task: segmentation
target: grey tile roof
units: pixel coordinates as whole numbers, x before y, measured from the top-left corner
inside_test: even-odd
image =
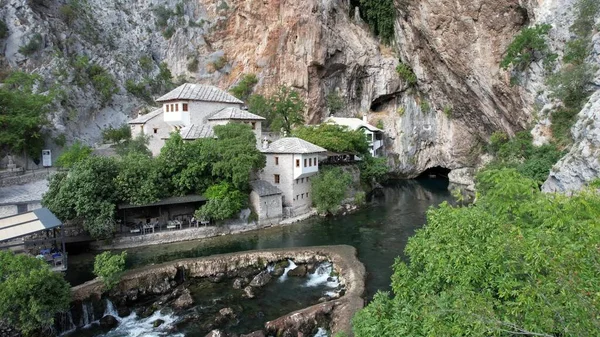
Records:
[[[265,148],[261,149],[261,152],[266,153],[283,153],[294,154],[317,153],[326,152],[327,150],[321,147],[296,137],[285,137],[277,140],[270,144],[268,148],[264,149]]]
[[[265,118],[251,113],[245,110],[233,107],[229,107],[221,110],[217,112],[208,118],[208,120],[265,120]]]
[[[262,196],[278,195],[282,194],[282,191],[268,182],[264,180],[256,180],[250,182],[251,188],[252,186],[252,191],[256,192],[259,196],[264,197]]]
[[[185,127],[180,130],[180,134],[184,140],[192,140],[202,138],[214,138],[214,131],[211,125],[207,124],[198,125],[193,123],[191,126]]]
[[[138,117],[128,122],[130,124],[144,124],[150,120],[156,117],[161,115],[163,111],[162,108],[160,108],[146,114],[138,116]]]
[[[186,83],[176,88],[170,92],[157,99],[156,102],[161,102],[175,100],[191,100],[215,102],[232,103],[243,104],[243,102],[230,94],[214,86],[208,85]]]

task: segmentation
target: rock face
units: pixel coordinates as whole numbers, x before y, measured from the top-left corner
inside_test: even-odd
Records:
[[[585,186],[589,182],[600,177],[600,90],[592,96],[587,104],[578,116],[578,121],[571,130],[575,143],[570,149],[567,155],[560,160],[553,168],[548,179],[542,186],[542,190],[546,192],[564,192],[578,190]]]

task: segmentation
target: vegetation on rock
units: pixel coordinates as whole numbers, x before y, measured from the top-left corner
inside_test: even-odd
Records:
[[[0,318],[5,322],[21,331],[26,336],[34,335],[36,331],[50,331],[54,322],[55,314],[68,310],[71,296],[70,287],[61,274],[51,271],[45,261],[24,255],[17,255],[8,251],[0,251]]]
[[[415,86],[417,83],[417,78],[414,72],[410,66],[404,63],[400,63],[396,68],[397,73],[399,74],[400,78],[407,82],[409,86]]]
[[[121,252],[121,254],[113,254],[107,251],[95,256],[93,273],[101,279],[107,290],[110,290],[119,283],[122,274],[125,269],[125,264],[127,253],[126,251]]]
[[[77,163],[82,161],[86,159],[92,154],[92,148],[79,142],[76,142],[63,151],[57,159],[55,163],[56,166],[64,168],[71,168]]]
[[[396,17],[396,11],[393,0],[359,0],[357,4],[360,10],[361,16],[367,23],[375,35],[380,37],[383,43],[390,44],[394,38],[394,25]],[[355,4],[355,0],[350,3]]]
[[[320,174],[311,179],[312,192],[312,200],[314,205],[320,213],[335,213],[344,199],[349,186],[352,180],[350,175],[339,168],[332,168],[326,169],[322,168]]]
[[[343,99],[339,94],[337,91],[334,91],[329,93],[326,97],[326,105],[328,109],[330,114],[334,114],[340,111],[345,107],[345,103]]]
[[[600,240],[600,196],[591,192],[582,192],[572,197],[541,193],[536,181],[520,176],[514,169],[490,170],[478,176],[478,196],[476,205],[457,207],[444,204],[427,212],[428,224],[409,240],[406,250],[409,262],[396,261],[392,278],[393,295],[378,293],[370,304],[355,316],[353,328],[357,336],[436,336],[440,335],[501,336],[527,335],[532,336],[584,336],[595,335],[599,329],[600,285],[595,281],[600,259],[597,244]]]
[[[526,70],[530,64],[539,60],[543,60],[547,65],[556,60],[557,55],[550,53],[550,49],[547,43],[546,38],[552,26],[547,24],[539,24],[535,26],[523,29],[515,38],[507,49],[504,57],[500,65],[503,69],[507,69],[512,65],[515,70],[520,71]]]
[[[245,74],[239,82],[229,90],[233,96],[243,101],[247,101],[253,91],[254,87],[258,82],[258,80],[255,74]]]
[[[19,48],[19,53],[20,53],[26,56],[29,56],[33,54],[42,48],[43,42],[43,38],[41,34],[40,33],[36,33],[31,36],[31,37],[27,43]]]

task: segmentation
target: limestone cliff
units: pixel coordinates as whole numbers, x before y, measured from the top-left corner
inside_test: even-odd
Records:
[[[476,167],[483,146],[493,131],[500,130],[511,134],[528,126],[533,120],[534,103],[546,103],[539,93],[544,90],[542,74],[534,66],[523,86],[510,86],[508,73],[498,67],[505,49],[522,27],[544,21],[555,25],[552,46],[559,50],[569,35],[565,17],[554,13],[568,12],[574,0],[396,0],[395,40],[390,47],[381,45],[347,0],[194,0],[68,1],[81,4],[73,17],[65,14],[64,6],[67,2],[44,0],[0,0],[0,19],[8,25],[8,37],[0,40],[0,64],[42,74],[48,81],[58,82],[65,89],[66,97],[53,114],[54,134],[67,133],[69,139],[81,139],[90,143],[98,141],[100,128],[122,123],[145,103],[125,91],[125,80],[139,81],[157,76],[160,61],[166,63],[176,79],[215,84],[227,89],[246,73],[256,73],[259,79],[257,90],[264,93],[272,92],[279,84],[292,85],[303,94],[308,103],[307,120],[315,124],[328,115],[324,97],[335,91],[344,99],[345,107],[338,116],[366,114],[374,125],[381,120],[388,135],[386,149],[394,169],[400,176],[413,177],[431,167],[440,166],[452,169]],[[71,73],[73,60],[84,54],[115,76],[119,91],[108,104],[103,104],[93,86],[77,84]],[[36,34],[42,35],[43,47],[27,57],[18,51]],[[395,70],[399,62],[409,65],[419,80],[411,86]],[[143,57],[153,60],[149,68],[139,64]]]

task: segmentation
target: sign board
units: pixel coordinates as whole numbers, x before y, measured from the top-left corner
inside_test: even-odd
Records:
[[[47,149],[48,150],[42,150],[42,163],[44,167],[51,167],[52,165],[52,159],[51,150]]]

